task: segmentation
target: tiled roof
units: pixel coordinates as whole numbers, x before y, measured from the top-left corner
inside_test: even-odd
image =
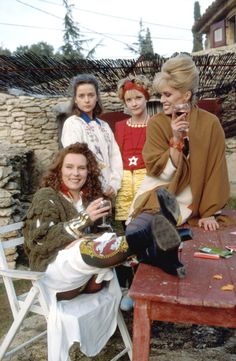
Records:
[[[204,14],[196,21],[192,28],[193,32],[202,32],[202,28],[208,23],[210,22],[211,24],[211,19],[214,19],[214,21],[217,21],[217,18],[214,18],[218,16],[221,18],[219,20],[226,15],[228,11],[234,7],[236,7],[236,0],[216,0],[212,2],[212,3],[206,10]]]

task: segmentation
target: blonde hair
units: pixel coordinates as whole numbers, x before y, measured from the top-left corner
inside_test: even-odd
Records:
[[[123,102],[124,100],[124,94],[125,96],[124,86],[127,81],[129,81],[143,88],[149,95],[150,98],[151,92],[151,83],[147,77],[143,75],[139,75],[135,76],[130,75],[129,77],[122,79],[118,82],[117,88],[118,96]]]
[[[162,67],[161,72],[157,73],[154,79],[153,83],[153,87],[156,92],[162,93],[163,87],[167,85],[178,90],[182,93],[189,91],[192,93],[191,102],[193,105],[196,101],[196,93],[198,88],[199,82],[199,73],[195,64],[190,56],[182,54],[177,56],[169,59],[164,63]]]

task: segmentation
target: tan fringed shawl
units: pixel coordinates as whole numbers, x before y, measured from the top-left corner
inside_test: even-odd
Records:
[[[191,111],[190,118],[189,138],[190,156],[188,160],[181,152],[178,166],[174,176],[170,183],[166,187],[170,192],[177,195],[189,184],[193,195],[192,216],[200,218],[212,216],[224,207],[229,197],[229,185],[226,161],[225,156],[225,140],[223,130],[217,117],[210,113],[195,106]],[[170,118],[163,113],[153,116],[149,122],[147,129],[146,143],[143,150],[143,156],[146,166],[148,175],[154,177],[158,177],[163,171],[170,156],[169,140],[172,136],[172,130],[170,124]],[[159,207],[155,193],[156,186],[153,190],[140,194],[134,202],[134,216],[145,210],[155,212]]]

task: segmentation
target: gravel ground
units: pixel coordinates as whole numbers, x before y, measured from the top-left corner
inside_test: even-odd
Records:
[[[188,325],[184,325],[160,322],[154,321],[152,328],[152,332],[150,356],[150,361],[208,361],[212,360],[217,361],[236,361],[236,331],[232,329],[216,328],[204,326]],[[117,353],[123,349],[123,342],[117,330],[106,346],[98,356],[91,358],[85,357],[79,350],[78,345],[74,345],[71,349],[70,355],[72,361],[86,361],[90,360],[103,361],[108,361]],[[46,339],[45,337],[12,356],[9,360],[14,361],[47,361],[47,348]],[[41,330],[45,329],[45,322],[42,317],[37,315],[28,318],[25,322],[22,331],[13,343],[16,344],[20,343],[30,335],[32,335]],[[124,314],[131,336],[132,334],[132,313]],[[127,353],[119,360],[124,361],[129,361]]]

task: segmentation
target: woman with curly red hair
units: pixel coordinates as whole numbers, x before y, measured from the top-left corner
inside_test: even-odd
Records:
[[[135,255],[139,258],[145,257],[147,248],[151,249],[162,240],[153,239],[151,229],[140,237],[141,242],[137,242],[137,238],[132,229],[124,237],[119,237],[114,233],[105,232],[101,236],[92,234],[95,222],[108,214],[110,207],[103,204],[103,197],[100,179],[100,171],[94,155],[86,143],[76,143],[59,151],[47,174],[43,180],[42,186],[33,197],[32,203],[27,213],[24,227],[25,249],[28,256],[31,270],[36,271],[45,271],[43,276],[40,280],[43,284],[49,300],[48,333],[48,361],[67,361],[70,347],[75,341],[80,342],[80,350],[90,357],[99,353],[116,329],[117,323],[117,314],[121,297],[120,287],[111,267],[122,263],[129,257]],[[159,238],[163,237],[161,232]]]
[[[24,231],[26,253],[28,257],[31,270],[36,271],[45,271],[45,275],[42,281],[46,287],[50,301],[48,328],[48,361],[66,361],[69,350],[74,341],[79,341],[82,352],[89,356],[94,356],[103,348],[115,330],[117,323],[117,315],[121,294],[119,286],[113,272],[109,267],[125,260],[129,254],[128,246],[125,238],[118,237],[113,233],[101,237],[89,235],[94,229],[94,223],[109,213],[109,207],[102,206],[103,197],[99,167],[94,155],[85,143],[76,143],[59,151],[42,182],[42,187],[36,192],[26,217]],[[100,309],[106,309],[106,318]],[[88,322],[87,316],[92,318],[94,322]],[[61,343],[61,337],[62,333],[66,335]],[[68,312],[72,317],[68,317]]]

